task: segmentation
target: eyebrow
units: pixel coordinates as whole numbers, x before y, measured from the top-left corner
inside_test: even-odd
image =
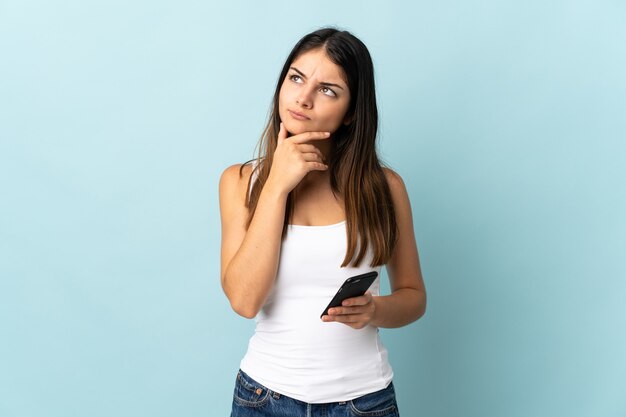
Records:
[[[337,84],[325,82],[321,82],[318,84],[325,86],[333,86],[343,90],[344,88]],[[289,68],[295,70],[298,74],[305,78],[307,78],[307,76],[295,67],[293,67],[293,66]]]

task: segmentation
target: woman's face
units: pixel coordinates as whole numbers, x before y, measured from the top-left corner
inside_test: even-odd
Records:
[[[345,117],[350,103],[350,93],[347,85],[342,77],[343,73],[342,68],[332,62],[322,49],[316,49],[302,54],[293,61],[281,86],[279,94],[279,116],[288,132],[294,135],[309,131],[328,131],[332,133],[337,130],[342,123],[350,123]]]

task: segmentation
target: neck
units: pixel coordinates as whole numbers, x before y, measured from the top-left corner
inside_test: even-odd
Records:
[[[326,161],[327,162],[328,162],[333,154],[334,150],[334,145],[332,141],[332,135],[329,139],[321,141],[311,141],[311,143],[319,149],[322,153]]]

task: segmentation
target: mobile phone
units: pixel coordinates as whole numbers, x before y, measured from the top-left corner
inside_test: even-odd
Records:
[[[373,271],[347,278],[323,312],[320,317],[327,315],[330,308],[341,306],[342,302],[347,299],[364,295],[372,284],[378,275],[377,271]]]

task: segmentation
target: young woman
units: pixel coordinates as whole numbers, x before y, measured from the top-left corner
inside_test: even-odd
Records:
[[[392,328],[404,326],[419,319],[425,313],[426,295],[421,273],[408,195],[401,177],[390,169],[382,167],[376,152],[377,116],[373,64],[366,46],[349,32],[324,27],[303,37],[291,51],[279,76],[269,121],[261,138],[258,159],[227,167],[220,180],[220,205],[222,225],[221,285],[234,311],[246,318],[256,318],[256,329],[237,373],[231,416],[399,416],[387,352],[378,335],[378,327]],[[385,264],[393,294],[379,297],[379,277],[364,296],[350,298],[320,318],[322,312],[346,278],[369,271],[379,271]]]

